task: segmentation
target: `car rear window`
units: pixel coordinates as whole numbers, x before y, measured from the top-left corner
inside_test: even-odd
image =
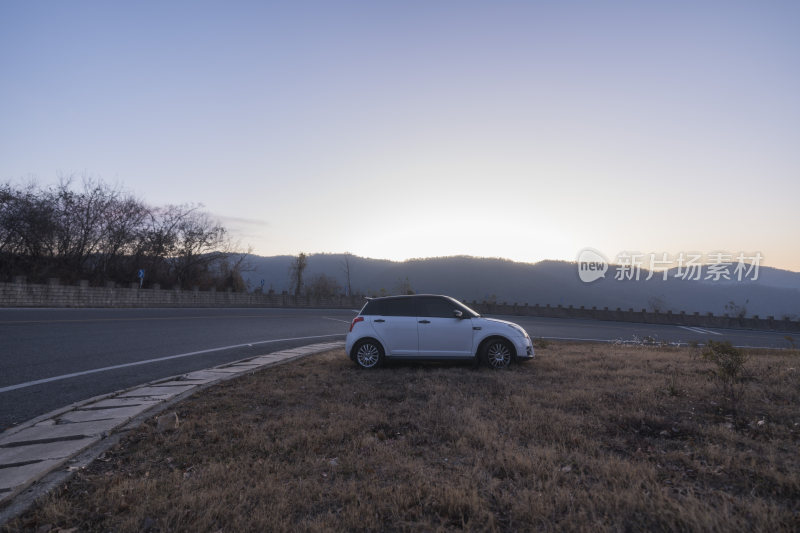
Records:
[[[397,316],[416,316],[416,311],[413,298],[392,298],[386,299],[370,300],[360,314],[364,315]]]
[[[362,315],[384,315],[384,300],[370,300],[365,306],[361,312]]]

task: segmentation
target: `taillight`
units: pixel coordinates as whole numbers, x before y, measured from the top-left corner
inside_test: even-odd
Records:
[[[365,319],[361,316],[357,316],[352,320],[349,331],[353,331],[352,330],[356,323],[363,321]]]

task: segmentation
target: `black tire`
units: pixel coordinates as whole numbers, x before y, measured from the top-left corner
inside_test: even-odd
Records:
[[[490,368],[497,370],[508,368],[514,356],[514,350],[512,345],[507,341],[503,339],[491,339],[484,344],[481,351],[481,360]]]
[[[352,350],[353,354],[353,359],[360,368],[367,369],[376,368],[382,366],[384,359],[384,351],[380,343],[371,339],[366,339],[357,343]]]

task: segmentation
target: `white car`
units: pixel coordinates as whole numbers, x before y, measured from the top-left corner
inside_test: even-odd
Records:
[[[506,368],[514,359],[532,359],[535,353],[528,333],[521,326],[507,321],[482,317],[473,310],[453,298],[440,295],[411,295],[370,299],[351,323],[346,340],[346,351],[352,360],[364,369],[380,366],[385,359],[470,359],[483,362],[493,368]]]

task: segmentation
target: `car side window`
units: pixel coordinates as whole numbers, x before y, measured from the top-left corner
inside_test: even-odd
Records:
[[[443,298],[431,297],[422,297],[418,299],[418,316],[423,317],[455,318],[454,311],[459,308],[451,301]]]
[[[384,308],[384,315],[389,316],[408,316],[412,317],[417,316],[413,298],[397,298],[391,299],[383,300]]]
[[[384,315],[384,300],[370,300],[367,304],[361,314],[364,315]]]

